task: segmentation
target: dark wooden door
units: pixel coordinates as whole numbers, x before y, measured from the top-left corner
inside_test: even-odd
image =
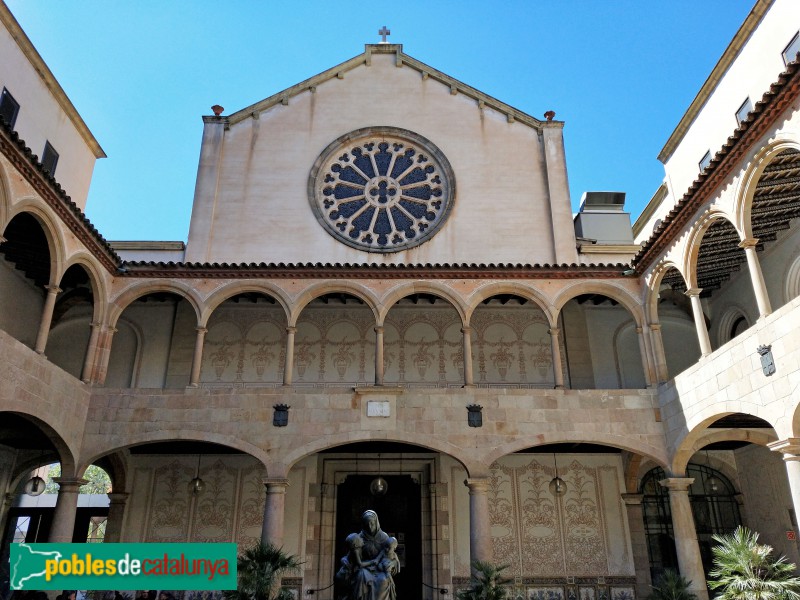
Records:
[[[369,487],[375,475],[350,475],[337,489],[336,550],[334,572],[338,570],[340,558],[346,554],[347,550],[344,541],[348,534],[361,531],[361,516],[365,510],[371,509],[377,513],[381,529],[389,535],[398,538],[398,556],[401,562],[401,571],[394,578],[399,600],[418,598],[422,596],[422,563],[421,500],[420,486],[408,475],[388,475],[384,477],[388,484],[388,491],[385,496],[379,497],[371,495]]]

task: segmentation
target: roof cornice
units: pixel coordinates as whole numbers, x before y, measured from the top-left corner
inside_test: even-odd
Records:
[[[54,76],[3,0],[0,0],[0,20],[37,73],[91,150],[96,158],[106,158],[105,153]]]
[[[681,234],[684,227],[694,216],[697,211],[713,194],[738,166],[740,160],[748,150],[753,145],[773,127],[783,113],[800,95],[800,59],[787,64],[786,70],[755,105],[753,109],[716,154],[708,165],[663,220],[661,224],[653,233],[633,260],[636,271],[640,275],[666,249],[669,244]]]
[[[361,66],[370,66],[372,56],[378,54],[394,54],[397,67],[408,66],[418,71],[422,79],[433,79],[450,88],[451,94],[461,94],[474,99],[480,108],[487,107],[505,115],[509,122],[518,121],[538,131],[544,128],[563,128],[564,121],[542,121],[417,60],[403,52],[402,44],[386,44],[367,44],[363,53],[254,104],[233,113],[226,117],[204,116],[205,121],[224,120],[227,124],[232,125],[279,104],[287,105],[291,98],[305,92],[314,92],[317,86],[333,79],[343,79],[347,72]]]
[[[0,152],[11,162],[15,169],[34,189],[44,201],[58,216],[66,226],[111,274],[115,273],[118,266],[122,261],[109,244],[66,193],[54,177],[44,170],[37,158],[13,130],[0,120]]]
[[[658,155],[658,160],[665,164],[670,158],[692,124],[722,78],[737,56],[744,45],[763,17],[774,2],[774,0],[758,0],[715,66],[662,149]]]
[[[623,273],[629,266],[621,264],[586,265],[512,264],[475,264],[422,264],[400,265],[329,263],[268,263],[231,264],[221,263],[126,262],[123,268],[125,277],[167,278],[246,279],[413,279],[419,280],[436,279],[567,279],[590,278],[595,279],[624,278]]]

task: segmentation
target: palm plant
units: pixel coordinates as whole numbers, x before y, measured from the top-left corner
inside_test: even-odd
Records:
[[[732,534],[712,536],[719,545],[713,548],[713,559],[714,567],[708,574],[715,579],[708,582],[709,588],[722,591],[717,597],[723,600],[800,600],[800,578],[795,576],[795,565],[787,562],[786,558],[782,556],[776,559],[771,557],[772,547],[758,543],[758,534],[740,526]]]
[[[503,600],[506,596],[507,590],[504,586],[510,582],[511,580],[502,576],[502,572],[510,565],[498,565],[491,563],[477,560],[472,563],[472,571],[470,585],[468,589],[460,591],[458,594],[459,600]]]
[[[302,563],[293,555],[288,554],[282,549],[268,543],[259,542],[254,546],[246,550],[239,558],[237,564],[238,578],[237,589],[224,592],[226,600],[287,600],[292,597],[288,589],[280,587],[281,576],[299,568]]]
[[[652,591],[646,600],[697,600],[697,596],[689,589],[691,582],[674,570],[670,569],[666,569],[658,579],[656,585],[652,586]]]

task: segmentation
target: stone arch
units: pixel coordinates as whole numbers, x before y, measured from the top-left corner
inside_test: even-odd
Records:
[[[680,270],[683,275],[689,289],[698,287],[697,268],[697,264],[704,235],[715,222],[722,220],[726,221],[731,224],[739,236],[740,240],[743,239],[741,229],[739,229],[731,215],[726,211],[718,207],[711,207],[705,213],[700,216],[692,229],[690,230],[683,258],[683,269]]]
[[[784,280],[784,305],[800,295],[800,255],[793,260],[793,261],[787,270]]]
[[[106,456],[132,447],[154,442],[187,441],[210,442],[235,449],[254,457],[265,466],[270,477],[283,475],[273,473],[274,464],[271,460],[268,452],[246,441],[235,435],[228,435],[215,432],[192,429],[175,429],[177,430],[147,431],[136,431],[115,437],[107,436],[106,441],[123,443],[113,443],[104,448],[103,442],[98,442],[93,446],[87,449],[85,456],[81,457],[79,468],[83,471],[98,460]]]
[[[405,431],[402,439],[386,437],[386,431],[361,431],[355,439],[352,432],[345,432],[315,439],[301,446],[293,448],[283,456],[283,464],[288,472],[295,465],[307,457],[326,449],[358,442],[395,442],[414,445],[447,455],[461,464],[472,476],[481,469],[482,465],[473,460],[464,457],[462,449],[448,442],[442,437]]]
[[[719,347],[723,345],[734,338],[732,331],[733,326],[740,318],[744,318],[749,327],[753,324],[753,320],[741,306],[737,304],[727,308],[723,313],[716,321],[714,328]]]
[[[0,165],[0,233],[4,230],[7,224],[7,216],[10,209],[11,199],[10,187],[6,171],[1,163]]]
[[[692,456],[708,445],[723,441],[744,441],[763,446],[777,440],[777,434],[747,429],[737,429],[713,431],[705,429],[692,439],[691,443],[682,446],[672,459],[671,467],[673,474],[683,474]],[[718,466],[713,467],[719,470],[726,471]]]
[[[734,223],[738,231],[744,235],[744,239],[753,237],[751,211],[757,185],[764,171],[777,155],[787,150],[793,150],[800,151],[800,141],[787,136],[771,142],[757,151],[750,161],[744,175],[741,179],[735,191],[733,213]]]
[[[40,202],[33,198],[26,198],[12,206],[8,213],[8,219],[0,235],[4,232],[15,217],[24,213],[33,217],[41,227],[47,241],[50,255],[50,278],[49,285],[56,285],[65,271],[65,243],[62,232],[49,212],[42,209]]]
[[[50,422],[53,415],[52,407],[47,406],[50,410],[34,411],[42,414],[35,414],[32,406],[27,402],[28,411],[22,409],[16,410],[0,411],[0,416],[5,412],[13,414],[31,423],[45,435],[56,450],[56,459],[62,464],[62,472],[67,477],[82,471],[77,471],[76,459],[78,455],[79,447],[72,448],[67,440],[71,438],[79,438],[73,434],[65,436],[60,432],[55,424]],[[30,465],[42,466],[41,456],[16,464],[17,475],[24,472]]]
[[[508,294],[519,296],[533,303],[544,313],[548,319],[550,327],[555,327],[557,316],[549,299],[534,288],[519,283],[507,282],[498,282],[485,284],[479,288],[465,300],[465,309],[467,320],[469,323],[475,310],[485,300],[494,296]]]
[[[658,303],[661,283],[664,277],[671,269],[675,269],[682,276],[689,288],[686,276],[681,266],[671,260],[663,260],[652,271],[646,288],[645,309],[645,315],[648,322],[653,324],[659,323],[658,308]]]
[[[450,287],[440,283],[424,281],[415,281],[401,284],[391,289],[381,298],[379,314],[378,325],[382,325],[389,311],[397,302],[406,297],[418,293],[431,294],[449,303],[457,312],[462,321],[463,327],[468,325],[467,316],[467,308],[463,301]]]
[[[604,445],[623,450],[640,455],[662,467],[666,467],[669,463],[666,448],[654,446],[648,443],[630,436],[594,432],[590,437],[578,433],[562,432],[547,432],[535,436],[534,440],[527,438],[519,438],[497,447],[491,452],[486,454],[484,461],[487,466],[504,456],[528,448],[563,443],[586,443]]]
[[[224,285],[216,290],[206,299],[201,308],[200,327],[205,327],[214,311],[224,302],[239,294],[251,292],[263,294],[272,297],[283,308],[287,323],[289,322],[292,302],[283,289],[269,282],[241,281],[235,281]]]
[[[336,280],[323,282],[313,284],[304,290],[289,306],[289,326],[296,325],[298,317],[311,301],[325,294],[338,292],[350,294],[362,300],[365,304],[372,312],[377,322],[379,314],[378,307],[379,303],[373,292],[366,286],[362,284],[344,280]]]
[[[630,381],[632,376],[638,375],[638,373],[631,373],[630,369],[626,371],[623,366],[629,362],[634,365],[638,365],[640,361],[624,361],[620,360],[620,355],[624,348],[620,344],[620,340],[626,335],[632,332],[634,336],[638,336],[635,325],[630,322],[619,324],[613,334],[612,341],[612,346],[614,350],[614,357],[618,380],[622,384]],[[652,383],[649,371],[644,364],[641,364],[642,369],[641,374],[644,385],[641,387],[646,387]],[[623,385],[623,389],[632,387]]]
[[[93,296],[93,322],[100,322],[106,313],[108,304],[108,294],[105,280],[101,273],[101,269],[92,255],[85,251],[81,251],[72,255],[67,261],[64,266],[64,274],[72,266],[77,265],[81,266],[87,273],[92,288]]]
[[[188,301],[194,311],[199,324],[202,303],[193,287],[181,281],[172,281],[150,280],[134,284],[125,289],[109,302],[107,319],[109,326],[113,327],[126,308],[137,299],[150,293],[161,292],[173,293]]]
[[[553,300],[556,316],[558,316],[566,303],[581,294],[595,294],[604,295],[616,301],[630,313],[637,327],[642,327],[644,321],[643,308],[638,299],[626,289],[611,283],[598,281],[590,282],[577,282],[563,289]]]

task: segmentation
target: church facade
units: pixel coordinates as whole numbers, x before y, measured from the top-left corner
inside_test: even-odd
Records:
[[[94,161],[103,151],[4,4],[0,4],[2,54],[16,57],[1,68],[0,143],[0,486],[6,494],[0,519],[6,548],[10,541],[85,541],[93,523],[104,522],[104,541],[277,543],[303,560],[302,571],[286,581],[296,594],[328,598],[344,539],[367,507],[378,511],[383,530],[399,539],[398,594],[425,598],[452,595],[467,583],[474,559],[508,564],[515,597],[555,600],[627,600],[648,595],[650,583],[666,568],[677,567],[703,599],[713,535],[745,524],[794,562],[800,561],[796,521],[800,503],[800,233],[800,65],[797,61],[800,8],[791,0],[758,1],[662,150],[666,178],[632,228],[620,194],[587,193],[577,216],[571,213],[562,123],[551,111],[536,119],[408,55],[398,43],[369,44],[354,58],[246,108],[205,116],[188,242],[108,242],[82,214]],[[58,492],[47,502],[25,492],[33,470],[59,462]],[[91,464],[107,471],[113,487],[98,505],[78,493]],[[68,125],[52,132],[28,112],[34,106]]]

